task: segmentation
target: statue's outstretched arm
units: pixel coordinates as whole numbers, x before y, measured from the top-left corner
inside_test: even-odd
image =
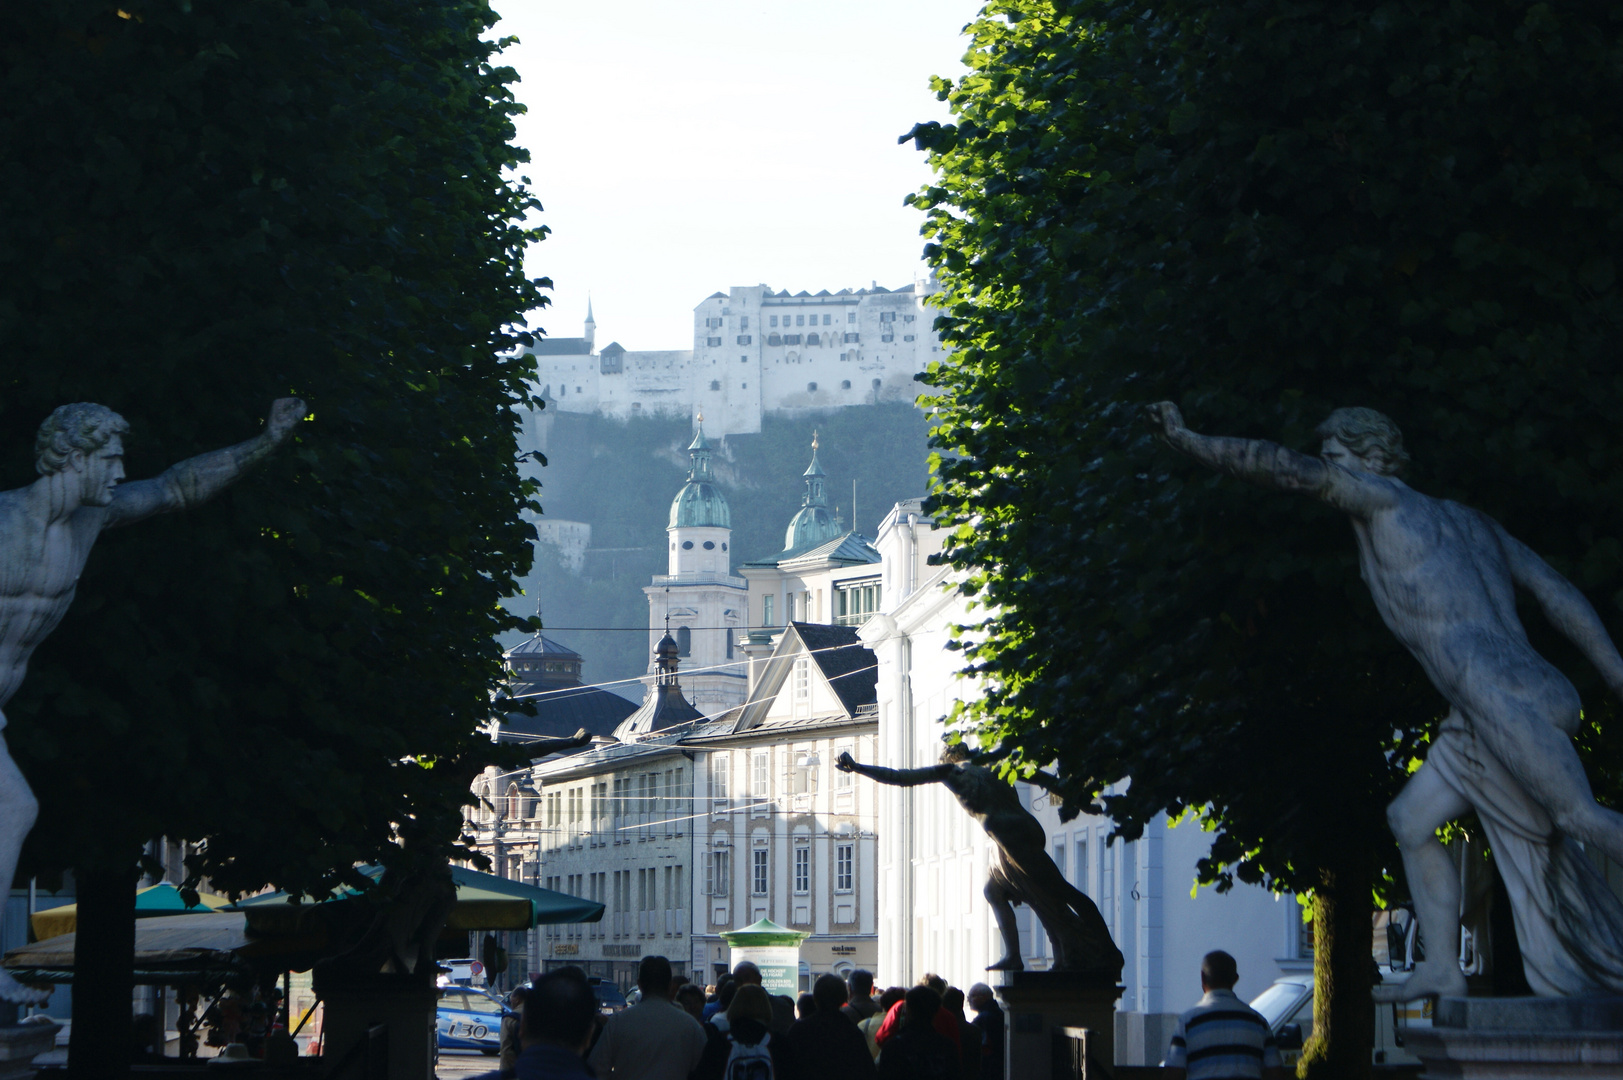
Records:
[[[1513,579],[1533,596],[1552,625],[1578,647],[1600,672],[1614,693],[1623,698],[1623,660],[1600,618],[1584,594],[1527,546],[1513,537],[1498,523],[1489,518],[1504,550]]]
[[[1348,513],[1365,514],[1391,504],[1393,495],[1387,482],[1331,464],[1322,459],[1295,452],[1270,441],[1195,434],[1184,425],[1180,410],[1172,402],[1161,402],[1150,406],[1151,417],[1160,425],[1163,437],[1171,446],[1213,469],[1268,488],[1314,495]]]
[[[159,513],[175,511],[203,503],[234,482],[257,463],[270,455],[290,436],[293,425],[306,413],[304,402],[293,398],[284,398],[273,402],[265,430],[259,436],[231,447],[199,455],[176,464],[155,478],[120,484],[115,490],[105,521],[105,528],[133,523]]]
[[[943,781],[953,772],[955,765],[943,764],[924,768],[906,769],[892,769],[879,766],[861,764],[855,761],[848,752],[842,752],[836,760],[836,768],[841,771],[858,773],[885,784],[896,786],[915,786]]]

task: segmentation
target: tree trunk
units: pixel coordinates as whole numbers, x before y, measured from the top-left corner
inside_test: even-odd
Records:
[[[127,1076],[131,1057],[134,971],[136,870],[133,858],[128,867],[120,870],[92,869],[77,871],[77,915],[73,1014],[69,1050],[70,1074],[75,1077]]]
[[[1346,853],[1336,865],[1322,870],[1313,899],[1314,941],[1314,1029],[1304,1048],[1297,1075],[1305,1080],[1366,1080],[1370,1077],[1376,1015],[1372,997],[1374,964],[1371,953],[1372,927],[1372,865],[1365,851]]]

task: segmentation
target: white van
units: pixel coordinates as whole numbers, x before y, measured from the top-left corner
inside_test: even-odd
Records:
[[[1283,1063],[1294,1071],[1305,1041],[1313,1033],[1313,974],[1286,975],[1249,1003],[1268,1023],[1280,1050]],[[1376,1025],[1372,1063],[1380,1073],[1416,1073],[1421,1067],[1420,1060],[1404,1048],[1404,1034],[1410,1027],[1431,1027],[1433,1003],[1430,999],[1404,1004],[1377,1004]],[[1407,972],[1385,974],[1386,981],[1400,981],[1409,977]]]

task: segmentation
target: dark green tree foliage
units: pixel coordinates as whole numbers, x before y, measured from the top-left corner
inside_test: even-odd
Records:
[[[37,655],[5,732],[43,804],[23,871],[130,872],[142,840],[164,834],[208,842],[193,868],[225,891],[276,885],[317,894],[367,861],[405,870],[442,861],[458,837],[468,779],[491,751],[474,733],[500,669],[494,634],[515,624],[497,605],[532,557],[520,513],[534,491],[517,477],[515,403],[525,400],[526,364],[500,356],[516,343],[505,329],[542,302],[521,268],[522,248],[542,234],[521,221],[537,204],[509,169],[527,158],[512,142],[512,70],[496,66],[492,11],[480,0],[426,4],[400,0],[66,0],[11,9],[0,54],[0,476],[5,488],[31,482],[33,430],[56,404],[101,401],[126,415],[129,475],[150,476],[180,458],[254,436],[273,396],[300,394],[315,415],[281,454],[209,506],[106,534],[95,548],[71,613]]]
[[[1616,271],[1623,171],[1623,29],[1611,4],[1429,3],[1352,5],[1250,0],[1225,4],[994,0],[973,27],[972,72],[939,88],[957,123],[914,130],[939,179],[914,199],[927,213],[928,255],[946,286],[941,328],[954,353],[926,376],[939,393],[940,510],[958,525],[948,553],[991,616],[964,646],[991,689],[970,711],[1017,771],[1057,760],[1073,807],[1123,777],[1133,784],[1103,804],[1132,837],[1159,811],[1199,810],[1215,835],[1202,880],[1317,891],[1320,991],[1341,1003],[1321,1010],[1309,1059],[1346,1075],[1368,1068],[1367,924],[1371,889],[1397,862],[1381,813],[1445,705],[1380,621],[1357,574],[1353,536],[1328,507],[1210,475],[1158,443],[1141,416],[1146,402],[1176,399],[1196,431],[1270,438],[1313,453],[1313,427],[1336,405],[1365,404],[1391,414],[1407,432],[1415,487],[1487,510],[1586,590],[1608,623],[1623,632],[1623,444]],[[1575,679],[1589,710],[1583,745],[1604,796],[1618,791],[1617,710],[1592,671],[1530,611],[1534,643]]]

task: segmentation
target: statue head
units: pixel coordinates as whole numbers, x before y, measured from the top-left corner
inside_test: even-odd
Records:
[[[967,764],[972,760],[969,750],[962,742],[945,745],[940,755],[940,762],[951,764]]]
[[[104,506],[111,502],[114,489],[124,476],[122,437],[130,428],[122,416],[101,405],[81,402],[57,407],[41,425],[36,438],[36,469],[42,475],[48,477],[63,473],[77,473],[80,481],[78,496],[82,504]]]
[[[1320,455],[1333,463],[1352,469],[1384,475],[1395,475],[1401,472],[1410,459],[1403,447],[1401,431],[1391,419],[1374,410],[1362,407],[1336,408],[1315,431],[1324,440]]]

